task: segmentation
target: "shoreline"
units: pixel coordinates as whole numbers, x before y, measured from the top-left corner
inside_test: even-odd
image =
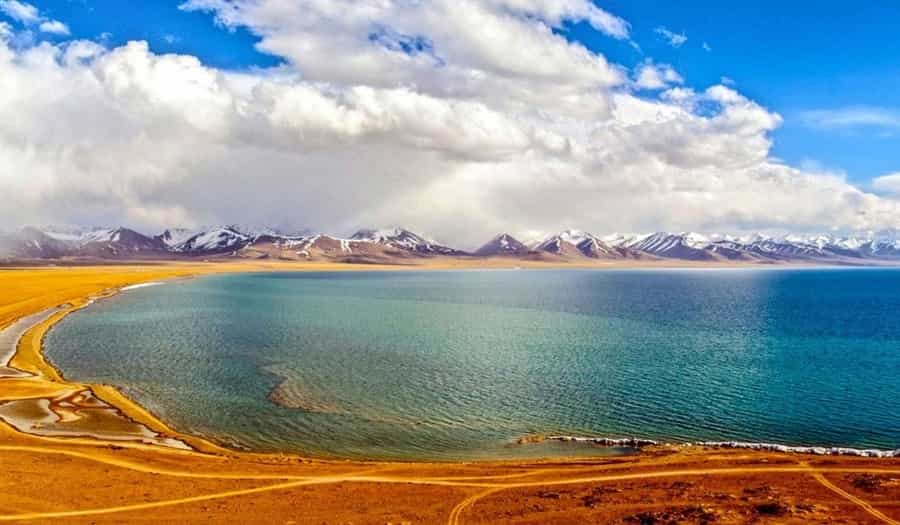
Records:
[[[98,293],[76,298],[66,304],[55,306],[53,312],[46,311],[31,315],[48,314],[37,322],[23,331],[9,360],[7,368],[20,370],[51,381],[59,388],[80,389],[86,390],[131,421],[159,435],[185,444],[194,452],[205,454],[231,455],[238,454],[257,456],[291,456],[327,461],[356,461],[448,463],[471,462],[518,462],[523,458],[479,458],[445,461],[428,458],[379,459],[332,456],[319,457],[301,452],[243,450],[214,438],[176,430],[156,414],[128,396],[121,388],[112,385],[75,383],[66,379],[63,371],[59,369],[44,356],[44,339],[50,330],[69,315],[89,306],[95,302],[132,290],[195,278],[205,274],[243,273],[247,271],[323,271],[318,269],[289,268],[245,268],[241,271],[201,272],[145,281],[138,279],[117,288],[104,290]],[[585,443],[609,448],[629,446],[640,452],[644,447],[702,447],[718,449],[740,449],[800,454],[849,456],[880,458],[900,458],[900,449],[876,449],[839,446],[791,445],[778,443],[713,440],[673,443],[632,437],[618,438],[599,436],[536,435],[521,437],[513,443],[521,447],[547,441]],[[111,443],[121,445],[123,440],[104,438],[85,430],[85,437],[98,440],[98,444]],[[570,456],[536,456],[531,459],[555,460],[581,458],[586,456],[577,454]],[[24,316],[8,324],[6,328],[28,317]],[[389,269],[412,270],[409,266]],[[370,268],[364,266],[352,269],[366,270]],[[26,344],[25,338],[31,339],[30,344]]]
[[[45,379],[57,384],[60,389],[70,388],[86,390],[128,419],[159,435],[185,444],[192,451],[200,453],[231,454],[231,450],[200,437],[180,432],[172,428],[160,418],[122,392],[118,386],[100,384],[85,384],[69,381],[61,370],[48,360],[44,354],[44,341],[47,334],[51,329],[68,316],[85,308],[98,301],[116,296],[124,291],[148,286],[164,284],[166,282],[153,282],[153,284],[139,283],[77,299],[66,305],[59,305],[56,311],[37,323],[27,328],[16,344],[15,352],[9,358],[7,367],[30,374],[37,379]],[[96,439],[99,444],[110,443],[121,445],[125,442],[138,440],[103,438],[87,429],[83,438]],[[26,339],[31,339],[30,343],[23,352]],[[172,277],[175,280],[193,277]],[[162,444],[149,446],[167,446]]]
[[[776,519],[790,523],[835,522],[900,524],[900,458],[828,456],[773,451],[655,445],[625,456],[532,456],[517,458],[437,461],[325,459],[289,454],[243,452],[221,447],[208,453],[132,441],[115,441],[89,437],[53,437],[21,432],[0,420],[0,461],[4,466],[4,497],[0,503],[0,522],[55,522],[63,518],[74,523],[253,523],[261,520],[282,523],[413,523],[445,525],[484,523],[635,523],[645,519],[739,523]],[[290,266],[223,264],[198,267],[41,269],[0,273],[0,327],[6,328],[20,318],[68,303],[70,307],[38,325],[44,332],[75,309],[71,306],[137,283],[229,272],[292,270]],[[56,404],[65,405],[81,384],[30,378],[0,378],[0,406],[16,399],[53,398],[63,393],[70,397]],[[143,408],[116,390],[94,385],[94,391],[115,405]],[[41,351],[39,331],[30,326],[16,351]],[[332,270],[306,267],[301,270]]]
[[[37,259],[0,259],[0,271],[52,269],[60,270],[94,268],[124,269],[139,267],[154,269],[181,267],[205,268],[230,267],[256,268],[260,271],[278,271],[279,267],[286,271],[393,271],[426,270],[496,270],[633,269],[805,269],[885,269],[900,268],[900,259],[868,260],[800,260],[762,261],[734,259],[698,260],[670,258],[644,259],[523,259],[501,256],[483,257],[468,257],[464,256],[396,258],[363,262],[337,259],[298,260],[266,258],[257,259],[230,255],[220,255],[208,258],[150,259],[124,259],[120,260],[87,258]]]
[[[900,449],[861,448],[837,445],[791,445],[761,441],[713,440],[705,440],[682,442],[665,442],[656,440],[640,438],[615,438],[600,436],[585,436],[553,435],[544,437],[532,438],[527,437],[521,438],[530,444],[541,440],[562,442],[591,443],[603,446],[627,446],[639,449],[646,447],[701,447],[717,449],[731,449],[779,452],[787,454],[797,454],[823,456],[839,456],[877,458],[900,458]]]

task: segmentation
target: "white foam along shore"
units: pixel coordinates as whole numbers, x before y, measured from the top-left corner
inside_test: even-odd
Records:
[[[120,291],[127,291],[142,288],[153,286],[156,286],[164,284],[163,282],[153,281],[154,282],[149,282],[136,284],[127,286],[121,288]]]
[[[891,450],[877,449],[863,449],[847,447],[797,446],[758,442],[724,441],[701,441],[677,444],[681,446],[697,446],[717,448],[747,449],[751,450],[820,455],[851,456],[881,458],[889,458],[900,457],[900,449]],[[560,436],[548,436],[546,440],[570,442],[589,443],[605,446],[633,447],[638,448],[665,444],[672,445],[649,439],[570,436],[558,435]]]
[[[557,435],[555,436],[547,436],[545,439],[549,441],[560,441],[565,442],[588,443],[612,447],[632,447],[636,448],[659,445],[660,443],[656,441],[647,439],[629,438],[590,437],[576,436]]]

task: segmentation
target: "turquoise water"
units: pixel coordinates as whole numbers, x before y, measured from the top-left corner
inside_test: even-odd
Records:
[[[565,444],[515,445],[516,438],[531,434],[630,436],[670,441],[732,440],[900,449],[900,270],[727,270],[355,272],[351,273],[276,273],[215,276],[128,291],[68,317],[47,335],[47,355],[73,380],[115,384],[180,429],[256,450],[281,450],[336,456],[445,459],[588,452]]]

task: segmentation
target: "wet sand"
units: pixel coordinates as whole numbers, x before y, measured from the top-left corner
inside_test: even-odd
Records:
[[[14,355],[0,345],[0,521],[117,523],[126,522],[179,523],[206,521],[221,523],[745,523],[900,523],[900,458],[860,458],[697,447],[654,446],[635,456],[468,463],[397,463],[313,460],[297,456],[250,454],[225,449],[198,437],[181,435],[110,386],[69,383],[41,358],[41,340],[48,329],[65,315],[125,286],[215,272],[315,269],[353,270],[349,266],[237,262],[232,263],[0,270],[0,330],[26,317],[35,328],[4,331],[0,343],[19,342]]]

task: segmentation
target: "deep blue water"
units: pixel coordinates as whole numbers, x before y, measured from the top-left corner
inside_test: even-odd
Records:
[[[258,450],[281,450],[352,457],[467,458],[576,452],[564,445],[537,447],[510,444],[527,434],[633,436],[671,441],[738,440],[900,449],[900,270],[736,270],[512,271],[276,273],[216,276],[129,291],[69,316],[48,334],[47,356],[74,380],[115,384],[179,428]],[[269,397],[280,384],[278,402]]]

